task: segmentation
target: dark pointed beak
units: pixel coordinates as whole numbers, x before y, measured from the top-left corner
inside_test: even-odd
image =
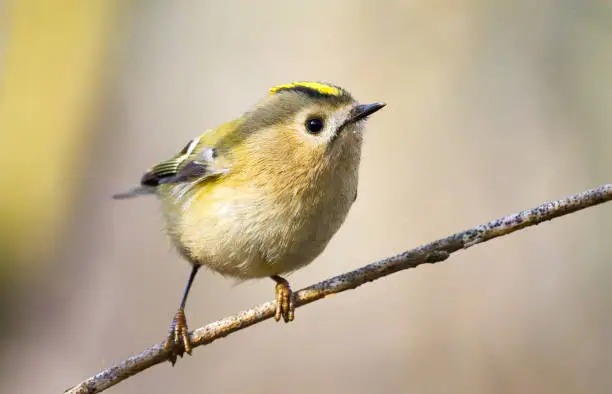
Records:
[[[359,121],[367,117],[381,109],[387,105],[383,102],[376,102],[369,104],[360,104],[354,107],[352,111],[351,115],[347,122],[348,123],[354,123]]]

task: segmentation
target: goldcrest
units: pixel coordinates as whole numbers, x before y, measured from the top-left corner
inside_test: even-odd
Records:
[[[240,279],[271,278],[276,282],[276,320],[293,321],[295,308],[290,284],[280,275],[294,271],[308,264],[320,254],[344,221],[350,208],[357,196],[358,171],[365,120],[370,115],[384,107],[385,103],[360,104],[344,89],[334,85],[315,82],[296,82],[274,87],[253,109],[236,119],[209,130],[191,141],[176,155],[155,165],[144,174],[138,187],[113,198],[124,198],[146,194],[156,194],[161,200],[167,233],[180,253],[191,263],[192,270],[165,343],[174,365],[177,355],[192,352],[184,309],[190,288],[200,267],[204,266],[223,275]]]

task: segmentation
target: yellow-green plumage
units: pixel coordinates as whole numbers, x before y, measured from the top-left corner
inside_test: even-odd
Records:
[[[192,183],[166,184],[159,187],[168,233],[182,252],[192,263],[205,265],[222,274],[244,279],[269,276],[295,270],[312,261],[323,249],[344,220],[357,192],[357,172],[360,156],[361,134],[347,135],[346,141],[336,141],[343,146],[329,158],[326,146],[302,147],[308,141],[301,141],[290,120],[288,124],[280,124],[257,131],[236,142],[225,151],[220,149],[218,161],[225,161],[225,166],[219,165],[220,169],[228,169],[227,174]],[[205,133],[192,155],[196,155],[204,149],[215,147],[231,127],[223,126]]]
[[[343,222],[356,197],[364,118],[383,107],[382,103],[359,105],[346,90],[333,85],[310,82],[298,82],[276,87],[250,111],[237,119],[210,130],[190,142],[175,156],[154,166],[143,176],[140,187],[122,197],[152,192],[161,199],[167,232],[180,252],[196,267],[205,266],[224,275],[242,279],[273,277],[280,286],[285,285],[277,275],[295,270],[309,263],[321,253]]]

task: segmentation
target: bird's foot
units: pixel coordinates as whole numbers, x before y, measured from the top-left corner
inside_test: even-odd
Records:
[[[184,353],[191,354],[192,346],[189,335],[184,309],[180,308],[177,311],[172,321],[168,335],[164,343],[164,348],[170,353],[169,360],[174,367],[178,356],[182,357]]]
[[[280,276],[275,275],[271,277],[276,283],[275,291],[276,297],[276,307],[275,320],[279,321],[282,317],[285,322],[289,322],[294,320],[294,313],[295,309],[294,296],[288,281]]]

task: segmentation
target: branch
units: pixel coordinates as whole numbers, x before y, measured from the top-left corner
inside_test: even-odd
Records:
[[[427,263],[434,263],[446,260],[453,252],[470,247],[497,237],[605,202],[612,200],[612,183],[593,189],[495,220],[371,264],[302,289],[295,294],[296,308],[308,304],[330,295],[349,290],[393,273]],[[70,394],[89,394],[98,393],[150,367],[168,360],[169,354],[160,343],[93,376],[66,391]],[[194,347],[205,345],[225,336],[273,317],[275,310],[275,302],[268,302],[217,321],[195,330],[190,335]]]

